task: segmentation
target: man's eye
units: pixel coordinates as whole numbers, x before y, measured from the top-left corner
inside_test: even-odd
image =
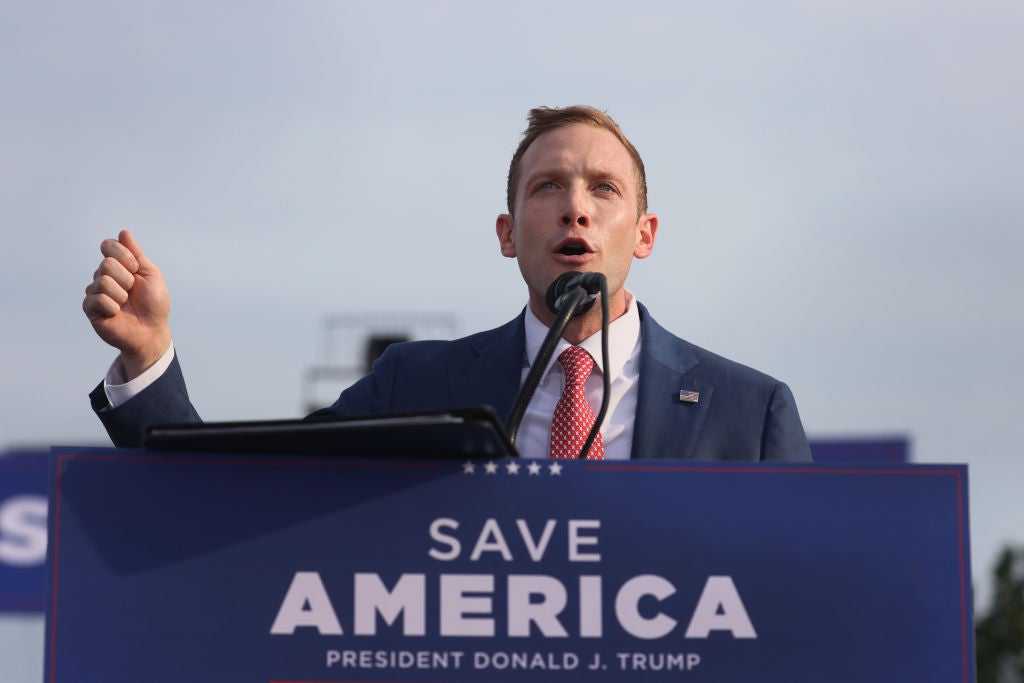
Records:
[[[538,189],[551,189],[555,188],[555,183],[551,181],[544,181],[538,185]]]
[[[608,183],[600,183],[595,187],[599,190],[606,192],[614,192],[615,188],[612,184]]]

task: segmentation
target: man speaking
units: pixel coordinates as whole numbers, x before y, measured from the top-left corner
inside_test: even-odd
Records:
[[[658,216],[648,212],[645,170],[640,155],[609,115],[590,107],[577,106],[558,109],[540,108],[530,111],[529,124],[511,162],[508,175],[507,212],[498,216],[495,227],[501,254],[517,260],[528,291],[528,304],[518,316],[501,327],[452,341],[421,341],[391,345],[368,374],[346,390],[322,413],[351,416],[487,405],[507,416],[555,317],[545,298],[551,283],[566,272],[602,272],[607,282],[609,357],[605,367],[601,351],[602,309],[597,305],[569,321],[526,409],[518,433],[517,448],[524,457],[574,457],[594,422],[608,379],[607,413],[586,457],[607,459],[680,458],[703,460],[810,460],[810,451],[792,394],[784,383],[686,342],[663,329],[625,287],[632,261],[652,254],[658,229]],[[102,261],[86,291],[83,308],[98,335],[121,352],[102,383],[91,394],[92,405],[117,446],[139,446],[148,424],[200,421],[188,397],[183,375],[170,339],[168,291],[159,270],[127,230],[101,244]]]

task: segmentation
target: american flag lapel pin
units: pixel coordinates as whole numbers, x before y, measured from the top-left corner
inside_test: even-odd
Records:
[[[686,403],[698,403],[699,397],[699,392],[682,389],[679,392],[679,401]]]

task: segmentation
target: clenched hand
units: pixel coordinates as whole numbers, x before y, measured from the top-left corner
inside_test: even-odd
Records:
[[[100,246],[104,257],[86,289],[83,310],[100,338],[119,350],[127,379],[135,378],[161,357],[171,345],[169,322],[170,301],[167,286],[159,269],[145,254],[129,231],[123,229],[116,239],[105,239]]]

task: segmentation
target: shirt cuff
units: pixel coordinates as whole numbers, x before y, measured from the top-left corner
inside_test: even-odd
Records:
[[[141,392],[162,376],[170,365],[174,357],[173,341],[166,352],[152,365],[141,374],[130,381],[126,381],[123,366],[118,356],[108,370],[102,385],[111,409],[115,408],[123,404]]]

